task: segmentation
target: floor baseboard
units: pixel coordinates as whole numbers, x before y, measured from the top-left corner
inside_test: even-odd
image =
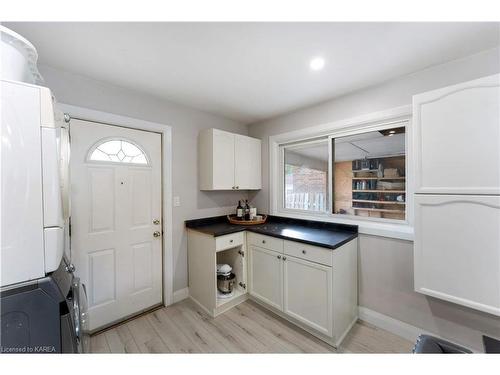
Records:
[[[179,290],[178,290],[173,293],[173,301],[171,302],[175,303],[183,300],[189,297],[189,288],[184,288]]]
[[[380,328],[413,342],[415,342],[417,337],[421,334],[430,334],[430,333],[422,329],[380,313],[361,306],[359,306],[359,319]]]

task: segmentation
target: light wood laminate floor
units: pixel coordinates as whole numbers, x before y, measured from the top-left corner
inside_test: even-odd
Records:
[[[190,300],[185,300],[168,307],[156,310],[97,334],[91,337],[91,352],[96,353],[339,353],[409,353],[414,344],[395,335],[363,322],[356,323],[338,351],[332,347],[251,301],[247,301],[213,319]]]

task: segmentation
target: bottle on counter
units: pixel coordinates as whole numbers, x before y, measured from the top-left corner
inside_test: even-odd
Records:
[[[250,206],[247,199],[246,201],[245,199],[244,219],[248,221],[249,219],[250,221]]]
[[[251,206],[250,209],[250,220],[254,220],[256,218],[257,214],[257,208]]]
[[[239,199],[238,204],[236,211],[236,215],[239,220],[243,220],[244,214],[244,209],[241,203],[241,199],[240,201]]]

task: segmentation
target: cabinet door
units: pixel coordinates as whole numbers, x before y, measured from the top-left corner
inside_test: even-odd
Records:
[[[413,143],[415,159],[415,181],[416,193],[473,194],[500,194],[500,188],[500,119],[500,75],[495,75],[413,96]]]
[[[235,135],[235,185],[240,189],[261,189],[261,140],[241,135]]]
[[[235,161],[234,156],[234,134],[214,129],[213,134],[213,190],[232,190],[235,185],[234,180]]]
[[[318,331],[331,337],[333,333],[332,308],[332,268],[290,256],[287,256],[284,262],[284,312],[290,316]]]
[[[249,274],[249,293],[253,296],[275,308],[282,311],[283,307],[283,267],[282,254],[276,252],[250,245]]]
[[[415,291],[500,316],[500,196],[481,196],[433,195],[415,195],[415,236],[414,245]]]

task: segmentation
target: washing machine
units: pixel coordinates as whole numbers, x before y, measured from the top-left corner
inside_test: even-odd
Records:
[[[84,353],[89,351],[89,340],[87,318],[87,300],[85,288],[75,276],[67,260],[63,258],[57,270],[43,278],[9,287],[5,287],[0,290],[0,353]]]

